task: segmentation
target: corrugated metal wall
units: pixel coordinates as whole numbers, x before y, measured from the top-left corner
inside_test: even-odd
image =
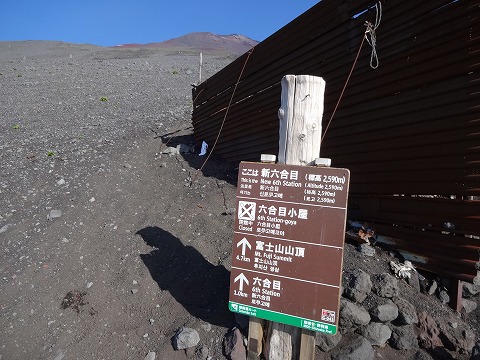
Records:
[[[468,196],[480,196],[480,1],[415,1],[387,0],[383,3],[382,20],[376,32],[379,67],[375,70],[370,67],[371,48],[366,42],[338,110],[324,139],[321,156],[332,158],[332,166],[349,168],[351,172],[351,208],[358,220],[373,222],[380,232],[424,269],[465,280],[472,280],[479,265],[480,233],[480,200],[462,200]],[[375,20],[375,1],[352,1],[324,0],[255,47],[249,57],[245,54],[193,90],[194,108],[192,118],[196,140],[213,144],[218,133],[236,82],[245,64],[244,71],[214,152],[229,161],[258,160],[261,153],[278,154],[278,109],[280,105],[280,79],[287,74],[304,74],[322,76],[326,81],[324,128],[331,115],[355,58],[365,31],[364,22]],[[443,227],[447,221],[456,225],[446,234]],[[451,247],[457,249],[453,261]],[[436,197],[410,196],[422,194]]]

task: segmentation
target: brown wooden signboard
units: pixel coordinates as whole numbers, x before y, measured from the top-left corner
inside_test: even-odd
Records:
[[[349,176],[348,169],[241,162],[238,179],[229,304],[231,311],[312,330],[333,334],[337,332],[343,255]]]

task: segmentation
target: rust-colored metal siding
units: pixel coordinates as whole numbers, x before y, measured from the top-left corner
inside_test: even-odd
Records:
[[[417,265],[432,271],[430,264],[436,269],[443,254],[449,255],[448,246],[455,245],[460,237],[470,243],[468,270],[461,270],[463,280],[472,279],[476,274],[475,263],[478,259],[480,228],[480,202],[476,200],[460,200],[462,196],[479,196],[480,189],[480,1],[442,1],[408,2],[397,0],[385,0],[383,4],[382,21],[376,32],[379,67],[375,70],[370,67],[371,47],[365,42],[358,61],[337,112],[323,141],[321,157],[332,157],[332,166],[349,168],[351,172],[351,197],[360,219],[375,222],[384,233],[410,252],[427,258],[427,263],[418,260]],[[242,68],[246,64],[214,152],[229,161],[251,160],[258,161],[261,153],[278,154],[278,109],[280,105],[280,79],[287,74],[304,74],[322,76],[326,81],[324,128],[331,115],[355,58],[365,31],[364,22],[375,19],[374,1],[324,0],[255,47],[249,57],[245,54],[193,90],[194,108],[192,118],[196,140],[213,144],[223,121],[226,109]],[[454,236],[442,233],[443,224],[449,220],[455,224]],[[425,246],[413,246],[410,230],[419,238],[431,239],[425,241]],[[427,256],[426,248],[441,243],[437,256]],[[444,199],[411,197],[418,194],[447,195]],[[459,252],[456,262],[468,259]],[[445,275],[453,273],[451,269],[443,271]],[[451,194],[456,195],[456,200],[448,199]]]

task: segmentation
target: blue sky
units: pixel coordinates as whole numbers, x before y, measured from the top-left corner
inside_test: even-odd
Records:
[[[223,35],[232,34],[240,34],[261,41],[316,4],[320,0],[152,0],[63,0],[0,0],[0,41],[27,40],[56,40],[75,43],[87,43],[96,45],[107,46],[129,43],[146,43],[163,41],[192,32],[207,31]]]

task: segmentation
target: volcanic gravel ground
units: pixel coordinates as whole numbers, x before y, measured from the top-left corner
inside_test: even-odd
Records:
[[[1,243],[0,264],[0,359],[120,359],[143,358],[148,351],[155,351],[160,358],[184,358],[186,354],[173,351],[169,339],[180,326],[186,325],[197,328],[212,354],[221,354],[221,341],[226,329],[234,324],[233,315],[223,306],[217,311],[218,302],[227,300],[217,292],[227,290],[229,278],[223,264],[230,260],[232,215],[223,215],[233,204],[234,185],[215,177],[199,175],[193,187],[187,186],[194,170],[188,162],[200,166],[203,159],[195,155],[175,156],[161,155],[163,135],[176,132],[169,145],[186,142],[190,146],[191,84],[198,81],[198,54],[175,54],[154,50],[106,48],[50,42],[0,43],[0,239]],[[225,66],[233,58],[204,55],[203,75],[209,76]],[[206,284],[209,276],[224,283]],[[210,171],[226,173],[221,164]]]
[[[155,351],[158,359],[186,359],[185,351],[173,351],[171,338],[180,327],[187,326],[199,331],[200,341],[197,349],[206,348],[213,359],[222,359],[222,339],[229,328],[235,326],[235,317],[227,309],[230,260],[232,247],[236,173],[232,166],[211,159],[201,172],[197,172],[204,160],[197,152],[179,155],[162,154],[166,146],[191,145],[191,84],[198,81],[198,53],[170,53],[164,50],[124,48],[105,48],[56,42],[0,42],[0,359],[117,359],[144,359],[148,352]],[[344,265],[346,272],[359,267],[372,274],[386,272],[391,255],[378,249],[375,257],[369,258],[360,254],[352,243],[346,243]],[[453,317],[457,322],[464,321],[434,297],[420,294],[401,281],[402,296],[437,318]],[[232,61],[233,57],[204,54],[203,77],[210,76]],[[415,351],[396,351],[388,347],[375,349],[377,357],[388,360],[412,358]],[[478,309],[464,318],[478,334]],[[330,358],[325,353],[317,353],[317,359]]]

